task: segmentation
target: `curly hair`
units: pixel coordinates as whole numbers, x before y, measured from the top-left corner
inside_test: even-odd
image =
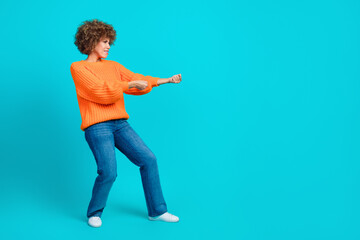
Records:
[[[89,20],[83,22],[77,29],[75,36],[75,40],[74,44],[76,45],[80,52],[84,54],[89,55],[101,39],[101,38],[106,37],[110,39],[109,44],[111,45],[115,45],[114,42],[116,39],[116,32],[111,24],[106,23],[97,19]]]

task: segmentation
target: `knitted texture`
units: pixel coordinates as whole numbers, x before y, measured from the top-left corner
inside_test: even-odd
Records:
[[[101,62],[89,62],[82,60],[77,62],[73,62],[70,67],[71,74],[74,82],[82,121],[80,129],[84,131],[88,127],[94,124],[104,121],[123,118],[128,120],[129,116],[125,110],[123,93],[134,95],[142,95],[150,92],[152,88],[158,86],[157,81],[159,78],[140,74],[132,72],[116,61],[101,59]],[[139,90],[136,88],[129,89],[129,82],[136,80],[143,80],[148,82],[148,87],[143,90]]]

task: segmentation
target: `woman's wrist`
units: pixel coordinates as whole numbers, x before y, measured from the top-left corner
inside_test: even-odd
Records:
[[[128,85],[129,85],[129,89],[132,88],[136,87],[135,86],[135,83],[133,82],[129,82]]]
[[[169,83],[169,78],[159,78],[157,81],[157,85],[159,85]]]

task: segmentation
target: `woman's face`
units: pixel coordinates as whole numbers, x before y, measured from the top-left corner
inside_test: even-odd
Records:
[[[92,53],[97,55],[98,58],[105,58],[109,55],[108,54],[110,47],[110,43],[109,45],[110,39],[105,37],[104,37],[102,38],[101,38],[97,45],[95,47]]]

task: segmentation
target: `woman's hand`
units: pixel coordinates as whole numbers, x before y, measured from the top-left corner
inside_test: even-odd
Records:
[[[175,75],[169,78],[169,83],[180,83],[182,81],[181,74],[176,74],[178,75]]]
[[[148,86],[148,82],[143,80],[137,80],[129,82],[129,88],[133,88],[134,87],[140,90],[143,90],[147,88]]]

